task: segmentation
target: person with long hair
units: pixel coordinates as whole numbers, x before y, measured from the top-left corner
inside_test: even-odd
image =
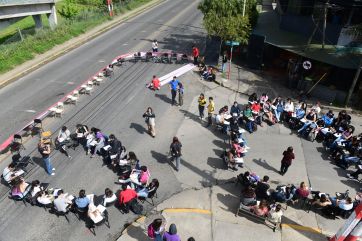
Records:
[[[143,115],[143,118],[145,118],[145,121],[147,125],[149,134],[154,138],[156,134],[155,127],[155,115],[152,108],[150,107],[148,107],[146,111]]]

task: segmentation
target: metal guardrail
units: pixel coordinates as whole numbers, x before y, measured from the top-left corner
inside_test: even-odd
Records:
[[[55,0],[0,0],[0,7],[3,6],[20,5],[34,4],[51,3],[55,3]]]

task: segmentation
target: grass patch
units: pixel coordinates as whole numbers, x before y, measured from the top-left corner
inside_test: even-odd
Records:
[[[55,46],[63,43],[93,28],[98,25],[111,19],[108,15],[109,12],[84,10],[72,21],[68,21],[61,19],[58,24],[57,28],[53,31],[49,29],[48,20],[44,21],[45,15],[43,19],[44,27],[43,29],[37,31],[33,31],[33,34],[26,35],[24,41],[0,45],[0,73],[4,73],[25,62],[34,58],[37,54],[41,54],[51,49]],[[142,5],[151,1],[152,0],[133,0],[124,6],[114,5],[115,14],[118,15],[130,10],[134,9]],[[18,27],[28,31],[35,27],[32,17],[30,16],[14,24],[5,30],[10,34],[12,30],[16,32]],[[0,38],[0,42],[9,38],[5,33],[1,33]],[[58,15],[58,21],[59,19],[59,13]]]

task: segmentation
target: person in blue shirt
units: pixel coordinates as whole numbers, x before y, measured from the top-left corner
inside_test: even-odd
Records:
[[[326,114],[322,116],[322,120],[324,121],[324,126],[327,127],[331,126],[334,120],[334,115],[332,110],[329,110],[327,114],[326,112]]]
[[[85,192],[86,191],[82,189],[79,193],[79,198],[78,196],[75,200],[75,203],[77,207],[82,209],[83,208],[89,207],[88,206],[90,202],[89,198],[86,196]]]
[[[176,100],[175,100],[176,98],[179,82],[176,77],[175,75],[170,83],[169,82],[170,86],[172,99],[172,105],[175,105],[176,104]]]

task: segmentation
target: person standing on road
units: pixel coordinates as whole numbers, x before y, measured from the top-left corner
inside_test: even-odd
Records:
[[[215,108],[215,103],[214,105],[213,97],[209,97],[209,103],[207,107],[208,115],[208,123],[207,127],[210,127],[208,126],[212,125],[212,116],[214,112]]]
[[[158,43],[156,39],[152,42],[152,51],[155,52],[153,53],[158,52]]]
[[[203,119],[204,117],[204,111],[206,103],[205,97],[203,93],[201,93],[198,99],[198,105],[199,115],[200,119]]]
[[[292,160],[295,159],[295,153],[294,155],[293,147],[289,146],[286,151],[283,152],[283,157],[281,161],[281,163],[280,174],[283,175],[286,173],[290,165],[292,164]]]
[[[156,134],[155,129],[155,115],[151,107],[148,107],[146,111],[143,115],[143,118],[145,118],[145,121],[147,125],[149,134],[154,138]]]
[[[49,175],[54,175],[56,174],[52,171],[56,170],[54,169],[50,161],[50,152],[51,154],[50,140],[41,140],[38,145],[38,150],[42,157],[46,170]]]
[[[179,81],[178,88],[178,92],[179,102],[179,106],[182,106],[183,104],[184,88],[183,84],[180,82]]]
[[[193,46],[192,49],[192,54],[194,59],[193,63],[194,65],[198,65],[199,51],[199,49],[195,46]]]
[[[175,105],[176,104],[176,100],[175,100],[176,98],[179,82],[176,77],[175,75],[170,83],[171,94],[172,100],[172,105]]]
[[[170,146],[170,152],[173,159],[176,163],[176,170],[179,171],[180,166],[181,154],[182,156],[181,151],[182,145],[178,138],[177,137],[173,137],[173,140]]]

